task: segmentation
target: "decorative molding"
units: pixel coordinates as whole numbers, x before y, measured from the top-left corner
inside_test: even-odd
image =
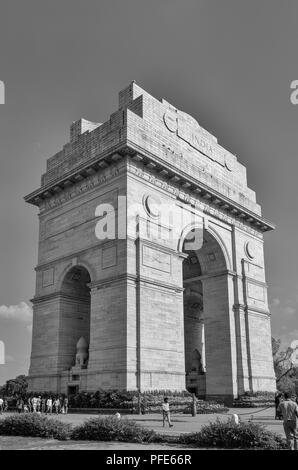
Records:
[[[89,301],[90,300],[85,297],[79,297],[70,295],[65,293],[61,291],[56,291],[49,294],[48,294],[37,296],[30,300],[34,305],[40,303],[57,299],[60,300],[60,299],[67,300],[77,300],[89,302]]]
[[[184,278],[184,283],[190,283],[194,281],[203,281],[212,278],[216,277],[225,276],[237,277],[237,273],[235,271],[227,270],[228,269],[221,271],[213,273],[208,274],[204,274],[200,276],[196,276],[191,278],[185,279]]]
[[[153,162],[157,170],[160,174],[158,179],[150,173],[148,177],[150,182],[168,191],[172,191],[176,197],[186,203],[192,203],[193,198],[190,194],[171,186],[163,179],[161,179],[162,170],[166,169],[165,173],[171,180],[178,179],[182,186],[191,188],[200,195],[202,204],[205,210],[215,214],[215,217],[221,217],[220,212],[210,211],[210,202],[214,207],[220,206],[225,210],[230,211],[235,215],[249,223],[254,223],[258,228],[255,230],[249,227],[255,235],[264,231],[272,230],[275,226],[264,220],[260,214],[256,214],[251,210],[232,200],[220,192],[201,181],[201,177],[196,179],[190,174],[188,174],[171,165],[171,162],[164,161],[158,156],[152,154],[134,143],[127,141],[127,145],[122,146],[121,149],[117,149],[117,155],[125,157],[131,156],[135,161],[138,156],[138,161]],[[86,178],[90,174],[89,170],[97,171],[103,162],[107,161],[112,164],[111,168],[114,170],[113,159],[116,149],[111,149],[109,154],[93,160],[86,166],[86,165],[55,183],[39,189],[25,197],[26,202],[45,207],[45,199],[50,198],[54,207],[65,202],[65,187],[75,185],[78,177]],[[62,197],[52,198],[57,189],[62,190]],[[208,199],[208,205],[204,207],[202,199]],[[71,199],[71,191],[66,195],[66,200]],[[238,226],[237,218],[235,218],[232,223]],[[240,228],[245,226],[240,222]],[[181,177],[177,174],[182,172]],[[95,177],[98,178],[98,173],[96,173]],[[79,194],[82,191],[78,189]],[[137,155],[139,151],[141,155]]]
[[[159,210],[156,211],[156,206],[157,208],[160,204],[160,202],[158,198],[154,195],[149,194],[145,194],[143,197],[143,205],[146,212],[149,216],[156,219],[157,218],[160,216]]]
[[[204,213],[212,216],[230,225],[234,225],[247,233],[251,234],[260,239],[262,239],[262,234],[258,231],[240,221],[234,215],[229,215],[221,210],[209,200],[208,203],[204,202],[204,198],[196,193],[195,197],[193,192],[181,189],[178,185],[166,180],[160,176],[155,175],[148,171],[142,166],[134,161],[130,160],[128,162],[128,172],[163,190],[176,198],[176,199],[192,206]]]
[[[233,310],[234,312],[240,314],[238,313],[242,312],[242,314],[250,314],[248,313],[254,314],[258,314],[265,315],[269,317],[271,315],[269,310],[268,309],[264,309],[250,305],[238,304],[234,304],[233,306]]]
[[[255,257],[255,253],[256,249],[255,246],[252,241],[246,241],[244,245],[244,250],[246,255],[249,260],[253,260]]]
[[[50,261],[42,263],[40,263],[35,267],[35,271],[41,271],[47,268],[48,267],[53,267],[57,264],[59,264],[62,262],[72,261],[73,258],[76,257],[80,260],[78,264],[85,263],[84,259],[82,257],[86,254],[93,250],[100,249],[106,246],[107,245],[112,245],[114,244],[114,240],[106,239],[108,240],[103,240],[82,250],[77,251],[66,255],[58,257]]]
[[[168,283],[155,279],[151,279],[147,277],[143,276],[138,276],[134,274],[125,274],[120,275],[116,276],[112,276],[104,279],[92,282],[89,285],[91,289],[91,296],[93,291],[99,290],[114,284],[118,285],[124,282],[131,282],[135,287],[138,283],[143,284],[147,284],[155,288],[163,288],[169,290],[175,291],[175,293],[181,293],[185,290],[181,286]]]
[[[117,177],[122,173],[125,173],[125,166],[121,169],[117,166],[112,166],[91,176],[81,181],[76,183],[72,186],[67,189],[62,190],[62,192],[58,194],[53,196],[46,200],[43,200],[40,204],[40,211],[43,212],[60,206],[66,202],[97,187],[98,186],[108,182]]]
[[[68,232],[90,222],[94,222],[96,225],[96,218],[95,220],[94,210],[84,219],[81,212],[87,207],[87,212],[91,202],[98,200],[97,205],[103,203],[107,203],[112,205],[117,213],[118,207],[118,198],[119,196],[117,188],[106,191],[102,193],[93,193],[88,200],[80,203],[80,216],[79,220],[75,220],[71,215],[72,212],[76,211],[78,206],[70,206],[60,214],[55,213],[51,214],[47,213],[47,219],[40,223],[40,240],[45,240]],[[72,224],[63,223],[63,218],[68,220],[72,220]],[[59,221],[62,226],[59,230]]]

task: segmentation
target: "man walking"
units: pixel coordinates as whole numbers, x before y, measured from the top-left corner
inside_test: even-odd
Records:
[[[283,420],[283,424],[287,442],[289,450],[298,450],[297,445],[298,438],[297,429],[298,406],[295,402],[291,400],[289,393],[285,392],[284,395],[285,400],[279,404],[278,411],[282,412]]]
[[[167,420],[169,427],[173,427],[173,425],[171,422],[170,413],[170,409],[168,401],[168,398],[164,398],[164,402],[162,406],[163,420],[163,427],[165,427],[165,421]]]

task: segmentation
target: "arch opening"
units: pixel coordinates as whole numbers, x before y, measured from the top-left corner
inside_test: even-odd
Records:
[[[219,272],[224,272],[227,268],[227,264],[225,255],[219,243],[211,233],[204,229],[202,239],[202,243],[200,249],[188,249],[187,240],[191,239],[193,230],[186,234],[185,238],[182,245],[182,250],[184,254],[188,255],[183,262],[183,285],[184,291],[183,295],[184,315],[184,346],[185,360],[186,388],[201,398],[205,398],[207,383],[213,368],[211,348],[215,346],[213,339],[217,334],[214,328],[214,324],[211,318],[213,310],[220,310],[222,301],[222,290],[216,288],[216,278]],[[214,289],[209,288],[211,279],[214,279]]]
[[[64,276],[61,286],[61,307],[59,349],[60,364],[59,365],[61,370],[67,370],[74,366],[80,366],[80,368],[86,368],[88,364],[88,351],[90,340],[90,320],[91,300],[90,289],[89,285],[91,281],[90,275],[87,269],[82,266],[74,266]],[[84,361],[78,359],[78,354],[82,355],[81,346],[84,342]]]

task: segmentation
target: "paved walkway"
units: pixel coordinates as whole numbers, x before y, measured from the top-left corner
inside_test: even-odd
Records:
[[[108,451],[127,450],[162,451],[171,450],[182,449],[182,447],[177,445],[163,444],[142,444],[132,443],[110,442],[84,441],[59,441],[51,439],[32,438],[22,437],[0,436],[0,450],[104,450]],[[183,450],[197,450],[192,448],[183,447]]]
[[[154,429],[156,432],[174,435],[184,433],[195,432],[201,429],[202,426],[218,419],[225,421],[231,417],[231,414],[238,414],[241,420],[246,421],[251,421],[264,425],[270,430],[278,433],[284,436],[282,421],[276,420],[274,419],[275,413],[274,407],[265,409],[259,408],[230,408],[228,413],[222,414],[198,414],[195,418],[190,415],[178,414],[172,414],[173,429],[168,427],[163,428],[161,415],[157,414],[135,415],[130,414],[121,416],[137,421],[140,424],[150,429]],[[97,414],[70,414],[66,415],[51,415],[52,417],[56,417],[64,422],[70,423],[74,425],[81,424],[86,420],[98,416]]]

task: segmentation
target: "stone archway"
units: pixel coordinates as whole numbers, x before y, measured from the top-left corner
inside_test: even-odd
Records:
[[[86,268],[80,265],[70,268],[64,276],[61,286],[59,344],[59,352],[58,357],[60,362],[59,366],[60,370],[67,370],[75,365],[76,347],[79,339],[83,337],[89,346],[90,340],[90,304],[91,304],[89,283],[91,282],[90,274]]]
[[[230,299],[232,285],[229,275],[227,260],[224,251],[219,242],[212,233],[204,228],[203,233],[203,239],[201,248],[195,250],[185,249],[186,243],[183,244],[183,252],[188,256],[183,262],[184,337],[186,384],[187,389],[196,393],[199,397],[216,398],[231,398],[235,393],[235,387],[233,369],[233,361],[235,344],[233,340],[233,326],[231,321],[233,314]],[[187,233],[185,239],[191,238]]]
[[[183,296],[184,318],[184,333],[185,355],[186,388],[190,391],[195,393],[201,396],[205,396],[206,381],[206,377],[204,337],[204,323],[203,300],[203,295],[202,282],[196,279],[202,275],[201,267],[195,251],[184,251],[188,256],[183,262],[183,279],[184,291]]]

